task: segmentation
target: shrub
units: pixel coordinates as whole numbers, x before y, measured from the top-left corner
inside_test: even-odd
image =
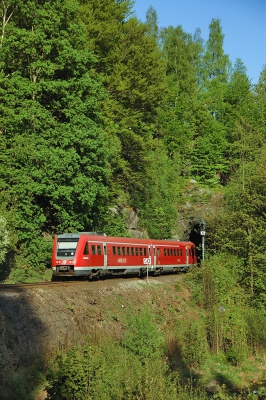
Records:
[[[138,356],[143,363],[147,358],[155,359],[163,355],[163,350],[164,338],[162,334],[154,324],[153,324],[151,315],[147,308],[144,308],[139,314],[129,313],[127,316],[126,323],[127,331],[123,340],[123,346],[134,354]]]

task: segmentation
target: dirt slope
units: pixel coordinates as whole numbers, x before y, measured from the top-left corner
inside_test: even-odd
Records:
[[[172,316],[175,309],[181,318],[185,318],[187,306],[186,301],[189,295],[188,291],[183,286],[183,275],[166,275],[158,278],[151,278],[143,280],[135,278],[108,279],[96,282],[81,282],[44,287],[4,291],[0,292],[0,354],[2,367],[10,366],[14,368],[42,354],[48,355],[59,349],[66,348],[82,340],[88,334],[93,335],[107,333],[119,338],[123,333],[123,322],[122,314],[129,308],[136,311],[149,304],[156,313],[162,317],[160,329],[165,330],[173,323]]]

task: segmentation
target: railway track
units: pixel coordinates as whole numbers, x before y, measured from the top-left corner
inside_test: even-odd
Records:
[[[27,283],[5,284],[0,284],[0,293],[2,290],[21,289],[28,289],[44,287],[54,287],[57,285],[62,286],[75,285],[79,285],[84,284],[89,286],[93,284],[102,283],[100,284],[106,283],[108,287],[110,281],[111,282],[117,281],[116,282],[116,283],[120,282],[124,280],[141,280],[139,279],[141,278],[132,276],[128,277],[117,277],[112,276],[114,277],[109,277],[106,279],[90,280],[90,281],[83,279],[60,280],[54,281],[48,281],[32,283]]]
[[[30,283],[26,283],[6,284],[0,284],[0,291],[3,290],[17,289],[40,288],[41,286],[46,287],[58,285],[62,285],[79,284],[87,281],[64,281],[50,282],[44,281],[46,282]]]
[[[5,284],[0,284],[0,291],[12,290],[24,290],[38,288],[46,288],[60,286],[87,285],[88,289],[92,284],[94,288],[96,285],[107,287],[112,287],[113,285],[128,281],[138,281],[149,282],[149,280],[158,280],[162,282],[166,281],[171,280],[171,277],[176,279],[178,276],[178,281],[182,275],[178,274],[163,274],[159,276],[149,276],[148,281],[145,277],[141,278],[137,276],[112,276],[105,279],[101,278],[97,280],[76,279],[56,281],[48,281],[32,283],[27,283]]]

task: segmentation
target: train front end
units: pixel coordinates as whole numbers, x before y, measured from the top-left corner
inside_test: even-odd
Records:
[[[53,276],[60,277],[66,277],[75,276],[75,260],[78,243],[80,237],[80,233],[71,233],[69,234],[62,234],[57,236],[54,240],[53,250],[52,257],[52,264]]]

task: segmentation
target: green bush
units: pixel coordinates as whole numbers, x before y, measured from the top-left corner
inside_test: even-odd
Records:
[[[180,341],[181,352],[185,365],[190,369],[195,369],[203,365],[207,356],[208,348],[206,338],[206,330],[203,321],[194,318],[196,316],[190,316],[177,327],[177,335]]]
[[[247,338],[248,344],[254,354],[258,354],[265,349],[266,345],[266,318],[265,311],[263,310],[252,308],[248,308],[245,314],[245,318],[247,325]]]
[[[147,308],[144,308],[139,314],[131,313],[127,313],[126,325],[127,331],[124,338],[122,343],[125,348],[134,354],[138,356],[143,363],[147,358],[155,359],[163,355],[164,347],[163,349],[164,342],[164,338],[162,334],[157,327],[153,324],[151,315]]]

